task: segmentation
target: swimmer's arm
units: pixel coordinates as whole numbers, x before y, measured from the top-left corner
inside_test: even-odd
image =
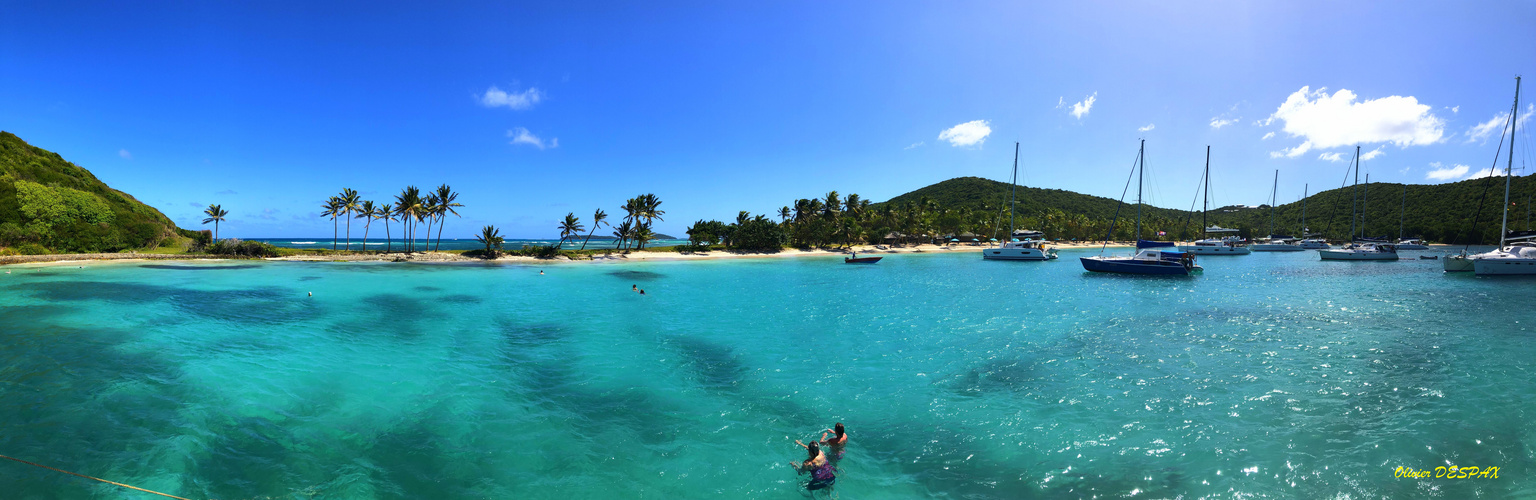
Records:
[[[809,449],[808,448],[808,446],[800,441],[801,440],[796,440],[795,443],[803,448]]]

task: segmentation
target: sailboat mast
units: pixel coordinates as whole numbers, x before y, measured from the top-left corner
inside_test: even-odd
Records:
[[[1507,237],[1510,186],[1512,175],[1512,168],[1513,152],[1516,134],[1516,129],[1519,120],[1516,118],[1511,121],[1510,136],[1510,145],[1509,158],[1506,173],[1506,181],[1503,222],[1501,223],[1500,240],[1500,249],[1505,248]],[[1516,81],[1516,89],[1513,116],[1518,117],[1519,108],[1518,108],[1520,84],[1521,77],[1517,76]]]
[[[1270,235],[1274,236],[1274,228],[1275,206],[1277,202],[1278,174],[1278,168],[1275,173],[1275,177],[1274,184],[1272,188],[1272,197],[1270,210],[1271,214]]]
[[[1359,155],[1359,146],[1357,146],[1357,150],[1352,167],[1354,170],[1354,181],[1351,186],[1352,194],[1352,203],[1351,226],[1349,239],[1352,241],[1355,239],[1357,218],[1359,214],[1357,210],[1359,197],[1358,193],[1359,175],[1358,161]]]
[[[1136,240],[1140,242],[1141,228],[1142,196],[1142,183],[1144,176],[1145,165],[1144,162],[1144,139],[1142,139],[1140,148],[1138,154],[1138,161],[1141,165],[1138,174],[1138,187],[1137,210]]]
[[[1202,191],[1202,231],[1208,230],[1209,226],[1207,221],[1208,205],[1209,177],[1209,169],[1210,147],[1208,144],[1205,164],[1204,181],[1205,185]]]
[[[1016,141],[1016,147],[1012,178],[1012,185],[1010,197],[1010,230],[1007,241],[1012,241],[1014,230],[1016,206],[1017,176],[1019,149],[1019,143]]]
[[[1308,229],[1305,223],[1306,217],[1306,211],[1308,192],[1309,184],[1304,184],[1304,195],[1302,201],[1303,205],[1302,220],[1301,219],[1302,238],[1308,238]]]
[[[1404,229],[1403,222],[1405,218],[1406,206],[1406,194],[1407,186],[1405,182],[1403,189],[1402,202],[1400,210],[1400,231],[1399,240],[1402,240],[1404,236]]]

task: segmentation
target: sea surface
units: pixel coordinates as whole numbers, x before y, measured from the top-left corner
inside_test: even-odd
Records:
[[[805,498],[811,496],[788,463],[805,457],[796,444],[841,421],[851,437],[833,492],[841,499],[1220,498],[1529,498],[1536,494],[1536,351],[1532,280],[1442,274],[1439,261],[1320,262],[1314,251],[1203,258],[1203,276],[1137,277],[1085,273],[1077,260],[1098,250],[1064,250],[1055,262],[988,262],[971,252],[890,255],[874,266],[845,265],[836,257],[546,265],[257,262],[240,261],[5,267],[0,286],[0,454],[193,499],[334,499]],[[0,497],[11,499],[160,498],[0,459]],[[1397,478],[1395,469],[1430,470],[1451,466],[1499,467],[1496,478]]]
[[[383,250],[403,250],[408,241],[400,239],[371,238],[365,241],[355,234],[350,243],[344,238],[333,240],[329,238],[252,238],[253,241],[260,241],[281,247],[308,249],[345,249],[378,251]],[[514,250],[532,246],[546,246],[557,245],[566,250],[573,250],[582,248],[589,249],[609,249],[616,248],[617,240],[582,239],[566,240],[563,244],[559,238],[553,239],[507,239],[503,244],[503,249]],[[430,244],[433,250],[463,250],[484,249],[484,244],[474,239],[448,239],[434,240],[419,239],[414,242],[418,251]],[[688,240],[661,239],[647,241],[647,247],[671,246],[689,244]]]

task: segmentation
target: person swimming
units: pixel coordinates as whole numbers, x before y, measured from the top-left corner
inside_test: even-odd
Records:
[[[642,289],[640,289],[639,292],[640,295],[646,295],[646,292]]]
[[[639,291],[638,286],[633,284],[632,285],[632,291]]]
[[[800,474],[810,473],[811,479],[806,485],[807,489],[812,491],[829,488],[835,483],[836,475],[836,470],[821,450],[816,440],[806,445],[797,439],[796,444],[806,448],[809,458],[802,462],[790,462],[791,466]]]
[[[545,274],[541,269],[539,273],[541,275],[545,275]]]
[[[821,439],[821,443],[825,444],[832,453],[832,458],[835,460],[841,458],[845,450],[845,447],[848,441],[848,436],[842,423],[838,421],[833,428],[824,430]],[[832,439],[828,439],[828,433],[833,433]]]

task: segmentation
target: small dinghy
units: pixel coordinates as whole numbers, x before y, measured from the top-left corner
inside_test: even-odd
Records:
[[[846,264],[871,264],[876,263],[884,257],[869,257],[859,258],[856,253],[851,253],[852,256],[844,259]]]
[[[1421,260],[1436,260],[1438,259],[1438,255],[1421,255],[1417,257]]]

